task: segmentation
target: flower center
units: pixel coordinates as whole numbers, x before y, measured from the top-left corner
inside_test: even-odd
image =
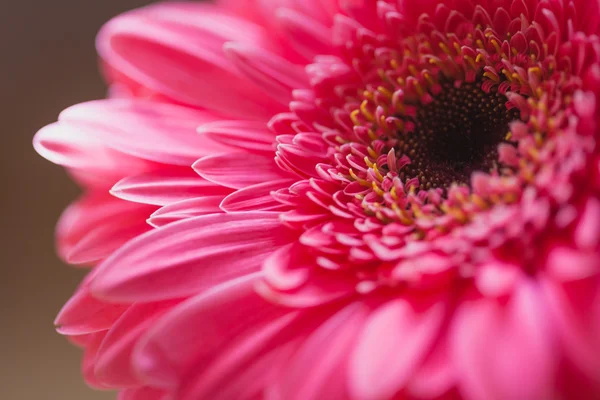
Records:
[[[497,148],[499,143],[503,141],[509,129],[508,123],[520,117],[517,108],[507,109],[505,105],[507,98],[495,89],[485,92],[480,81],[456,84],[450,81],[441,83],[442,90],[427,104],[419,107],[413,120],[414,128],[400,136],[400,140],[395,147],[397,157],[408,156],[411,162],[402,170],[400,177],[404,180],[418,177],[421,189],[448,188],[452,183],[467,184],[473,171],[489,171],[497,167]]]

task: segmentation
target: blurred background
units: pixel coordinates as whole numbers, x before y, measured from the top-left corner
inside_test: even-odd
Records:
[[[150,3],[150,0],[1,0],[0,6],[0,121],[2,128],[0,139],[2,194],[0,198],[0,218],[2,230],[0,237],[0,299],[1,303],[0,342],[0,400],[90,400],[113,399],[114,393],[93,391],[85,386],[79,372],[81,352],[54,331],[53,318],[74,290],[85,272],[63,265],[55,255],[53,234],[54,226],[61,212],[79,192],[62,170],[38,156],[30,145],[34,133],[43,126],[54,121],[61,110],[72,104],[105,96],[105,87],[98,72],[94,43],[95,34],[102,24],[113,16],[126,10]]]

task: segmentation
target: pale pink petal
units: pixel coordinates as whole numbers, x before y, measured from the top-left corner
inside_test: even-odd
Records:
[[[112,99],[87,102],[70,107],[60,114],[59,121],[69,126],[82,127],[91,132],[93,138],[99,140],[105,145],[126,154],[144,159],[161,163],[184,166],[189,166],[199,157],[224,148],[217,144],[208,142],[195,134],[197,127],[202,124],[213,121],[217,118],[206,111],[200,111],[180,106],[139,99]]]
[[[402,299],[396,299],[385,303],[375,310],[364,325],[363,331],[360,335],[349,364],[349,390],[352,398],[364,400],[388,399],[404,387],[419,365],[428,353],[438,334],[447,311],[445,302],[440,301],[436,303],[419,305],[417,301]]]
[[[282,179],[284,180],[270,181],[249,186],[234,192],[225,197],[220,205],[221,209],[227,212],[255,211],[282,210],[285,208],[281,203],[277,201],[271,196],[271,192],[288,187],[295,181],[288,179]]]
[[[200,158],[193,166],[194,170],[201,176],[207,180],[231,188],[238,189],[268,181],[280,180],[288,177],[275,163],[273,159],[273,155],[268,153],[254,154],[238,152],[227,153]]]
[[[278,26],[281,30],[282,34],[289,46],[303,56],[310,60],[316,56],[322,54],[335,54],[336,50],[333,46],[333,36],[330,27],[326,26],[319,22],[301,13],[289,8],[280,8],[276,10],[276,15]]]
[[[35,150],[41,155],[55,164],[61,165],[70,170],[78,182],[85,186],[105,188],[110,186],[130,172],[137,173],[147,170],[149,166],[148,162],[123,154],[109,147],[95,135],[92,128],[67,123],[56,122],[41,129],[36,135],[33,142]]]
[[[544,307],[539,290],[533,282],[523,278],[516,287],[509,302],[505,305],[493,299],[474,299],[460,304],[451,329],[451,352],[459,379],[460,390],[466,399],[514,399],[531,400],[551,398],[557,355],[548,318],[548,310]]]
[[[190,168],[180,169],[171,168],[153,172],[130,176],[120,181],[111,189],[110,193],[117,197],[128,201],[161,206],[167,205],[181,201],[204,196],[225,196],[231,192],[229,189],[216,185],[201,178]]]
[[[275,249],[287,243],[291,238],[285,227],[280,224],[277,213],[256,212],[251,213],[217,214],[202,216],[171,224],[143,235],[125,245],[99,266],[97,275],[91,283],[92,291],[103,298],[108,298],[114,301],[150,301],[182,297],[198,293],[219,283],[257,271],[265,258]]]
[[[219,213],[223,210],[219,207],[225,197],[222,195],[213,195],[211,196],[206,196],[185,200],[164,206],[152,214],[148,220],[149,224],[157,228],[173,222],[209,214]]]

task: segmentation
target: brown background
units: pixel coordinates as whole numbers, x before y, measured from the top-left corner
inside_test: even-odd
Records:
[[[90,99],[103,97],[105,89],[97,71],[97,62],[94,47],[94,36],[102,23],[118,13],[151,2],[147,0],[0,0],[0,176],[2,188],[0,198],[0,366],[0,400],[97,400],[114,398],[114,394],[89,390],[82,381],[79,369],[80,351],[70,345],[54,331],[52,322],[61,305],[68,299],[82,276],[82,272],[66,266],[57,259],[53,245],[54,225],[62,210],[78,193],[77,189],[68,179],[62,170],[39,157],[31,147],[32,135],[41,127],[55,120],[59,112],[69,105]]]

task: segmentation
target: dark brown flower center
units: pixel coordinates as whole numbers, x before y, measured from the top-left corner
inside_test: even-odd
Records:
[[[453,183],[469,184],[471,173],[478,170],[488,172],[497,166],[497,145],[504,140],[508,130],[508,123],[520,117],[517,109],[508,110],[505,105],[507,98],[497,91],[495,86],[488,94],[483,90],[481,82],[463,83],[458,87],[452,82],[442,82],[442,90],[429,104],[419,106],[414,122],[416,128],[411,132],[402,134],[396,148],[398,156],[407,155],[412,162],[402,170],[401,177],[405,180],[418,177],[421,189],[445,188]]]

